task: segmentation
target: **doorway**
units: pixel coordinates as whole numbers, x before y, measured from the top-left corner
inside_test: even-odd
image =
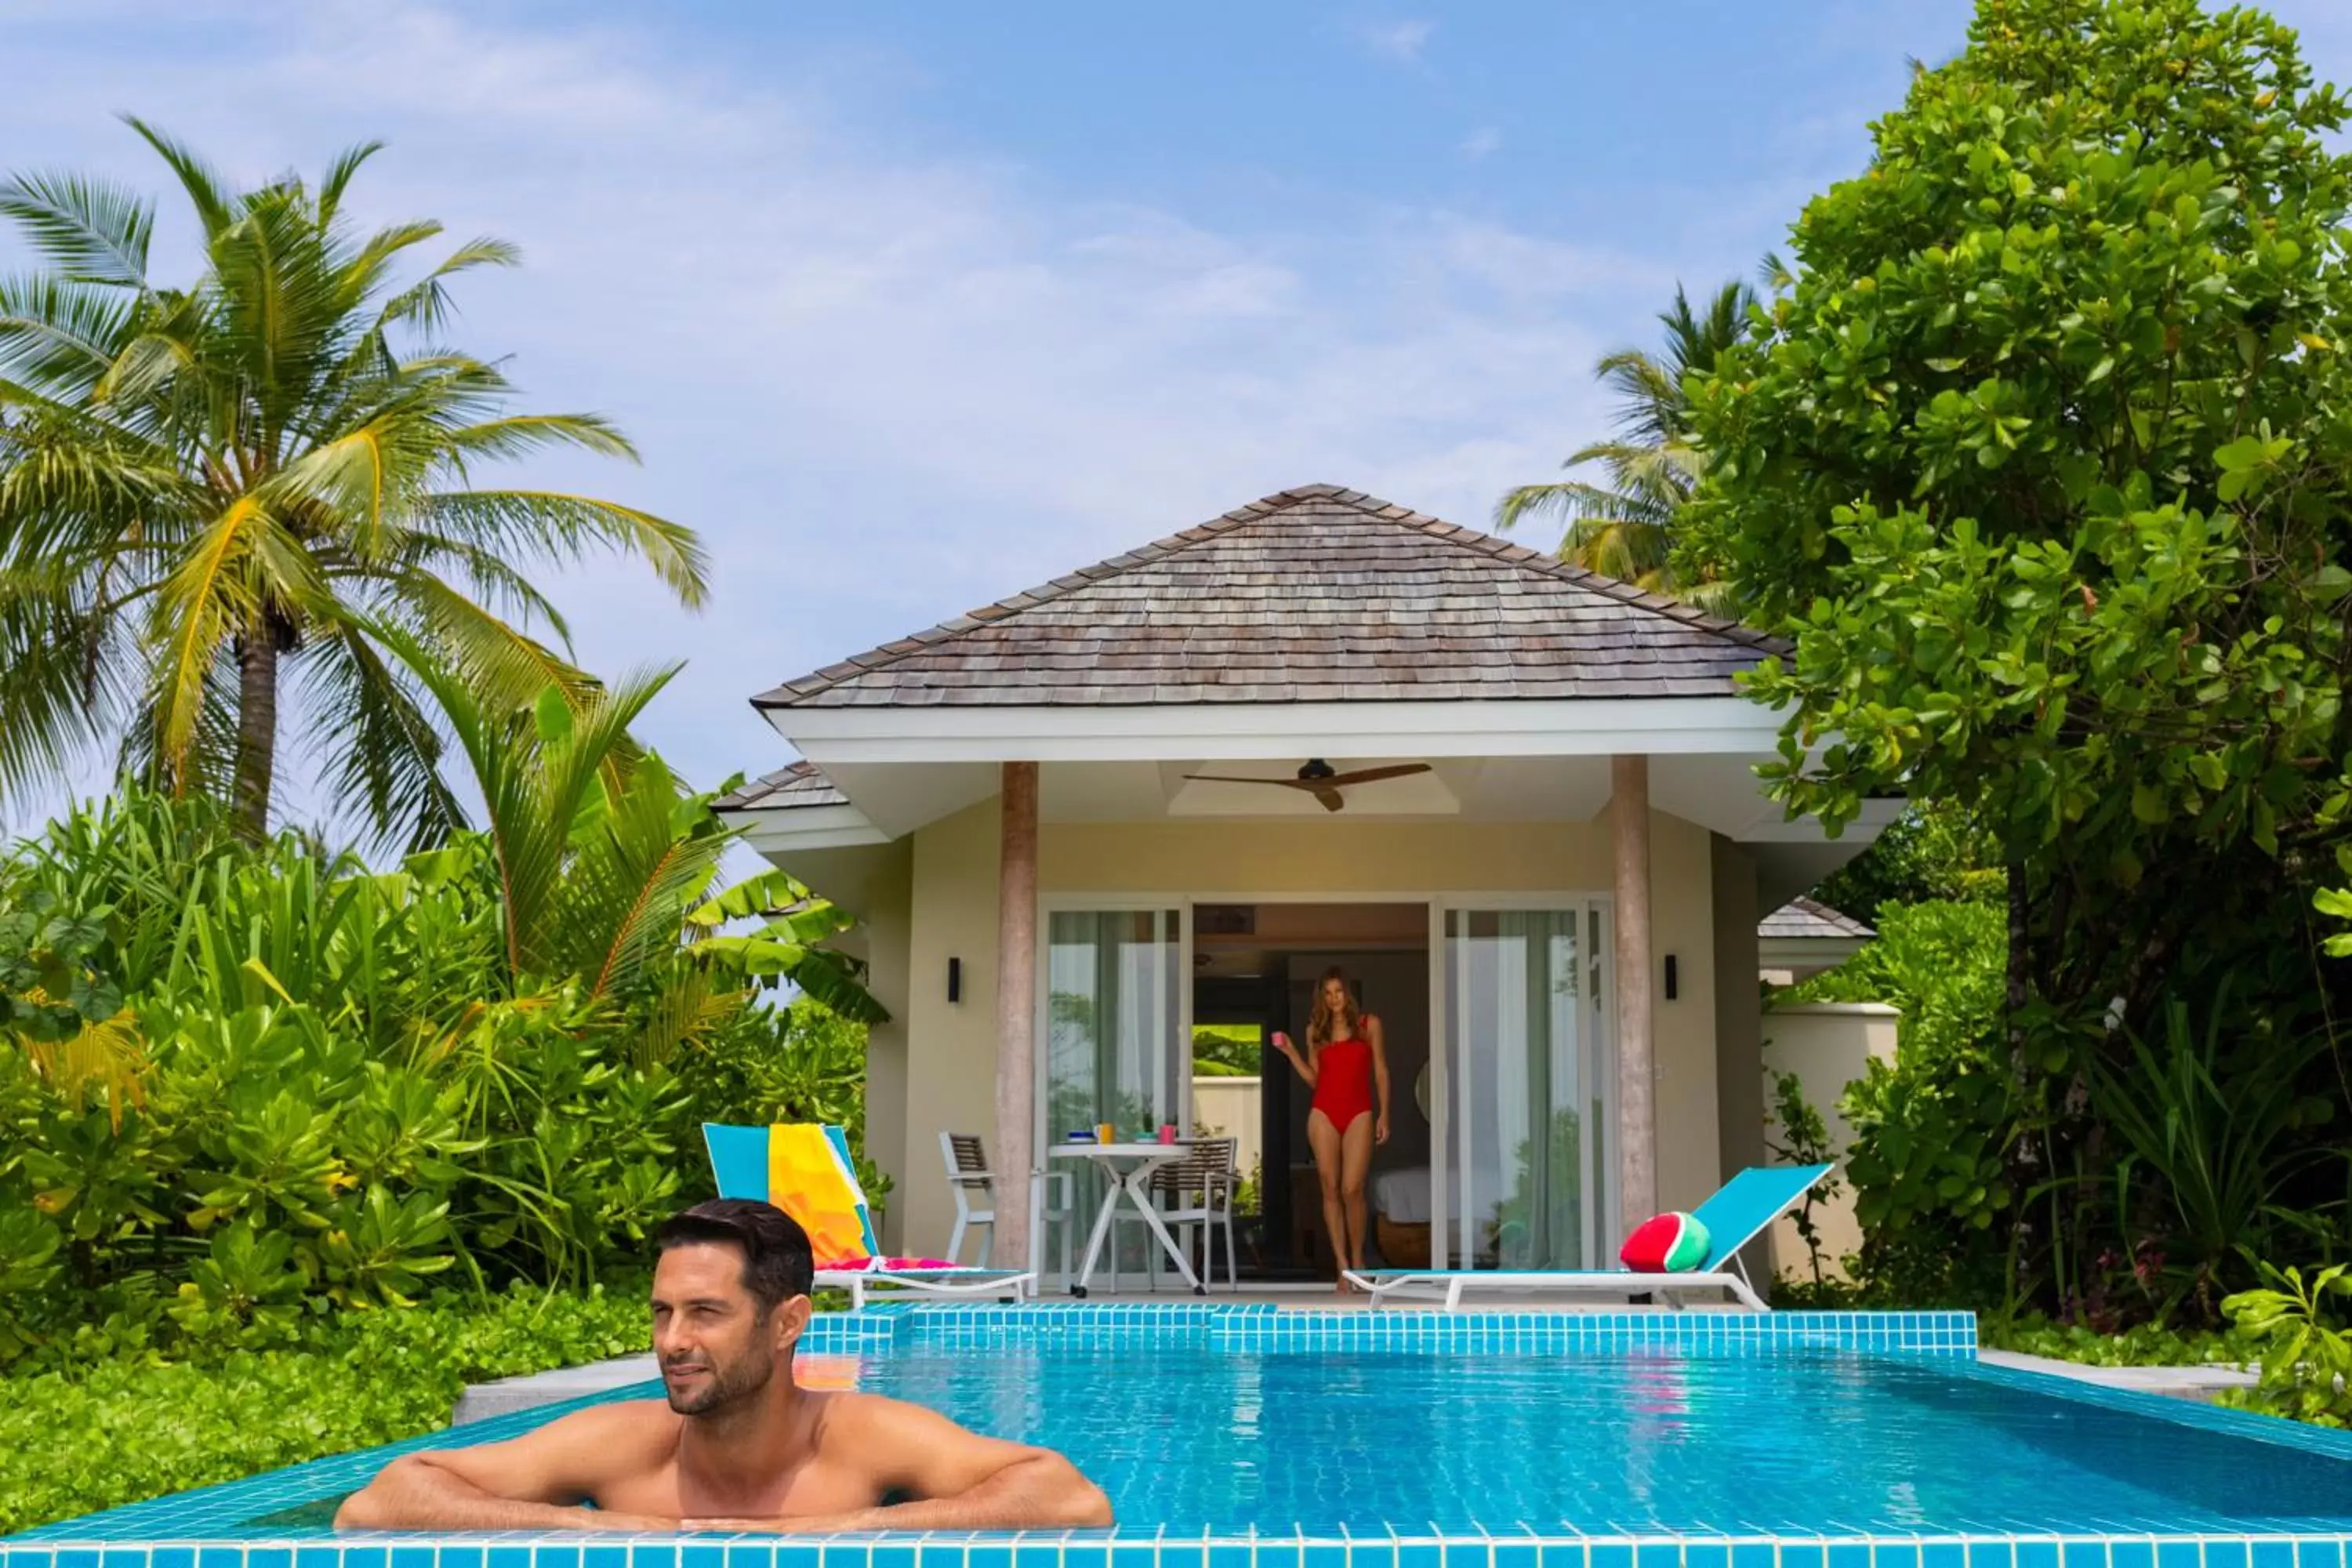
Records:
[[[1304,1046],[1317,986],[1327,970],[1339,968],[1363,1010],[1381,1017],[1391,1080],[1391,1140],[1375,1151],[1369,1187],[1368,1262],[1417,1268],[1430,1262],[1433,1152],[1441,1144],[1431,1119],[1431,907],[1426,903],[1259,903],[1195,904],[1192,912],[1192,1122],[1196,1135],[1234,1138],[1243,1178],[1243,1275],[1265,1282],[1329,1279],[1336,1263],[1306,1127],[1311,1091],[1269,1042],[1278,1029]]]

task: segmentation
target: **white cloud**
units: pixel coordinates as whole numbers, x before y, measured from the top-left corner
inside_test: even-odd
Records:
[[[640,440],[645,468],[566,462],[536,476],[648,506],[700,529],[716,563],[713,604],[698,618],[677,610],[636,567],[600,562],[566,573],[558,586],[585,658],[602,670],[688,658],[646,728],[689,777],[776,766],[784,752],[744,701],[768,685],[1291,484],[1339,481],[1476,526],[1504,488],[1546,472],[1604,417],[1588,368],[1617,333],[1589,331],[1576,309],[1624,293],[1644,306],[1671,276],[1641,261],[1424,210],[1390,210],[1307,233],[1222,233],[1173,211],[1039,196],[1022,170],[973,159],[917,158],[865,145],[816,97],[757,82],[761,65],[667,59],[630,33],[527,34],[450,10],[329,8],[215,12],[204,24],[217,45],[247,52],[245,92],[218,93],[168,31],[139,48],[38,36],[19,46],[22,91],[0,107],[0,144],[163,188],[163,170],[92,105],[132,104],[247,177],[323,159],[364,134],[392,142],[352,197],[368,219],[433,214],[458,236],[495,232],[522,244],[528,267],[463,289],[456,342],[512,356],[535,406],[597,408]]]
[[[1428,41],[1437,29],[1437,22],[1427,19],[1402,19],[1364,24],[1359,31],[1362,40],[1375,53],[1397,61],[1409,62],[1418,59]]]
[[[1503,134],[1496,128],[1489,126],[1475,129],[1462,141],[1458,149],[1465,157],[1474,162],[1483,160],[1500,149],[1504,143]]]

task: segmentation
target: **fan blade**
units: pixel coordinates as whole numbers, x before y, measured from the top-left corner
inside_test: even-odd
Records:
[[[1426,763],[1412,763],[1374,768],[1343,773],[1320,781],[1327,785],[1334,788],[1431,772],[1431,765]]]
[[[1312,792],[1327,811],[1336,813],[1343,810],[1345,804],[1344,796],[1336,789],[1328,787],[1329,781],[1325,781],[1325,787],[1314,787]]]
[[[1233,783],[1271,785],[1297,789],[1310,789],[1316,786],[1293,778],[1250,777],[1224,775],[1183,775],[1188,781]]]

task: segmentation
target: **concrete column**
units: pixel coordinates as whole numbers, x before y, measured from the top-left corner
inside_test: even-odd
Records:
[[[1621,755],[1613,758],[1612,817],[1614,868],[1614,978],[1616,993],[1620,1211],[1624,1233],[1656,1213],[1656,1145],[1651,897],[1651,849],[1648,758]]]
[[[1036,1025],[1034,1005],[1038,824],[1038,763],[1009,761],[1002,765],[997,1057],[995,1110],[992,1263],[1002,1268],[1028,1268],[1034,1148]]]

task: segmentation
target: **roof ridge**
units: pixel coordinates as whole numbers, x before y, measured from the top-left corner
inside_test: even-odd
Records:
[[[1159,561],[1313,500],[1335,501],[1363,513],[1478,554],[1524,566],[1670,620],[1767,653],[1788,652],[1792,644],[1608,576],[1572,565],[1554,556],[1352,489],[1328,483],[1312,483],[1276,491],[1185,529],[824,667],[751,698],[754,709],[783,707],[863,674],[882,670],[934,645]]]

